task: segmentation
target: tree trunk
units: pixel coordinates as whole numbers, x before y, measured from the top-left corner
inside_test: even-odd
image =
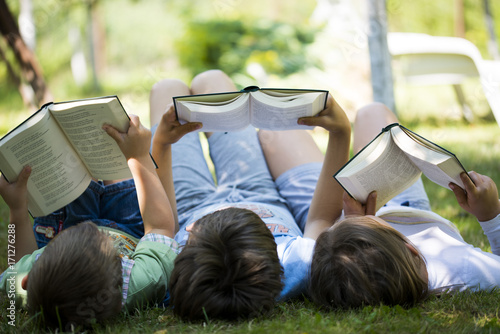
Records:
[[[393,85],[392,72],[391,57],[389,53],[387,41],[387,22],[385,0],[368,0],[369,29],[368,38],[369,49],[371,69],[371,77],[374,101],[383,103],[395,113],[397,113],[395,103]]]
[[[499,60],[500,58],[495,30],[493,16],[490,7],[489,0],[483,0],[485,19],[489,37],[488,42],[488,49],[490,54],[494,60]]]
[[[455,34],[456,37],[464,38],[466,37],[466,33],[464,5],[464,0],[455,0],[454,3],[455,22],[454,26]]]
[[[9,9],[5,0],[0,0],[0,31],[6,40],[10,48],[11,48],[20,67],[21,74],[20,76],[22,81],[28,83],[33,91],[33,98],[28,99],[32,107],[38,108],[43,104],[50,101],[51,97],[44,80],[41,69],[34,54],[31,51],[26,45],[21,37],[16,21]],[[26,102],[26,92],[22,89],[22,82],[19,89],[21,95]]]
[[[88,2],[87,9],[87,14],[88,22],[87,20],[88,34],[89,56],[90,60],[93,83],[93,90],[97,92],[101,91],[99,79],[99,71],[102,66],[101,62],[103,57],[100,57],[100,53],[103,52],[101,43],[102,37],[100,34],[99,24],[100,25],[98,13],[98,7],[97,0],[92,0]]]

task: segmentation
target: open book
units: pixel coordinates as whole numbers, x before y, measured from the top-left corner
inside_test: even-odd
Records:
[[[306,129],[311,127],[297,124],[297,119],[301,117],[314,116],[325,108],[329,91],[304,89],[283,89],[259,88],[255,86],[250,86],[239,92],[233,92],[184,96],[178,96],[173,98],[177,117],[180,122],[203,122],[203,128],[199,131],[241,131],[250,125],[260,129],[273,130]]]
[[[132,176],[124,156],[116,143],[102,128],[103,123],[109,123],[121,131],[126,132],[129,125],[129,119],[117,96],[105,97],[47,104],[6,135],[0,139],[0,171],[10,183],[15,180],[25,165],[31,166],[32,172],[28,182],[29,211],[33,217],[46,215],[68,204],[84,192],[92,178],[108,180],[128,178]]]
[[[465,169],[454,154],[402,126],[397,123],[393,123],[385,128],[367,145],[344,165],[334,176],[349,195],[364,204],[370,192],[377,190],[377,210],[395,196],[418,180],[422,173],[432,181],[448,189],[450,181],[464,188],[460,175]]]

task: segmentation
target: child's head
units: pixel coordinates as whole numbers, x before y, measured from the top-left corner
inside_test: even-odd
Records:
[[[207,215],[197,221],[194,225],[187,243],[176,259],[171,277],[170,292],[174,312],[181,317],[194,320],[209,317],[231,319],[252,317],[267,312],[273,307],[282,287],[282,272],[273,235],[258,215],[249,210],[237,208],[228,208]]]
[[[428,295],[427,275],[423,258],[404,236],[378,217],[370,216],[350,216],[338,222],[331,228],[320,235],[317,240],[311,266],[311,273],[310,290],[313,301],[322,306],[329,308],[353,308],[365,305],[375,305],[380,304],[409,306],[424,299]]]
[[[41,312],[43,323],[51,327],[60,327],[64,328],[69,324],[88,326],[94,321],[104,320],[120,312],[122,299],[121,294],[122,279],[121,260],[110,239],[105,233],[99,231],[96,225],[90,222],[84,222],[63,231],[47,245],[29,273],[27,284],[28,308],[31,313]]]

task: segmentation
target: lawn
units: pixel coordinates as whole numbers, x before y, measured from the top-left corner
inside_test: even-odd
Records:
[[[277,305],[270,315],[249,321],[228,322],[209,319],[196,323],[184,322],[175,317],[171,310],[158,308],[137,311],[134,315],[122,315],[108,324],[95,325],[95,333],[175,333],[179,332],[186,333],[194,332],[227,333],[349,333],[366,332],[370,333],[387,332],[407,333],[411,332],[444,333],[500,332],[500,291],[491,293],[462,293],[431,298],[420,305],[410,309],[383,306],[367,307],[359,310],[328,312],[319,309],[307,300],[299,300]],[[500,127],[490,118],[482,117],[472,124],[457,120],[444,119],[438,116],[424,116],[416,118],[403,113],[399,116],[402,124],[455,153],[467,169],[491,176],[500,186]],[[476,220],[456,205],[452,192],[436,185],[424,178],[424,182],[430,198],[433,210],[455,222],[461,231],[466,241],[487,251],[491,251],[488,242]],[[0,333],[38,332],[36,326],[23,311],[16,312],[16,327],[9,325],[7,315],[8,299],[4,295],[0,299]],[[4,202],[0,200],[0,270],[6,269],[6,240],[8,217],[8,211]],[[318,130],[313,133],[320,146],[325,142],[325,133]]]

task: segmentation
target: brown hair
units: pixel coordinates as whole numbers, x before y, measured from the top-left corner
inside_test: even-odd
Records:
[[[229,208],[208,214],[197,221],[194,225],[187,243],[176,259],[171,277],[170,290],[171,302],[174,312],[181,317],[193,320],[209,317],[231,319],[255,317],[272,309],[282,288],[282,270],[277,253],[274,237],[259,216],[250,210],[238,208]]]
[[[403,235],[390,226],[381,224],[368,216],[352,216],[335,223],[339,225],[324,232],[318,237],[313,256],[311,267],[310,292],[313,302],[328,308],[352,308],[380,304],[410,306],[426,298],[428,291],[427,280],[421,277],[420,270],[421,263],[425,263],[420,254],[415,255],[406,246],[409,242]]]
[[[122,279],[121,262],[119,255],[109,238],[105,233],[99,231],[96,225],[91,222],[83,222],[62,232],[47,245],[29,273],[27,286],[28,310],[34,314],[40,312],[42,323],[50,327],[68,329],[70,325],[81,326],[90,325],[94,322],[106,319],[120,312],[122,299],[121,294]]]

